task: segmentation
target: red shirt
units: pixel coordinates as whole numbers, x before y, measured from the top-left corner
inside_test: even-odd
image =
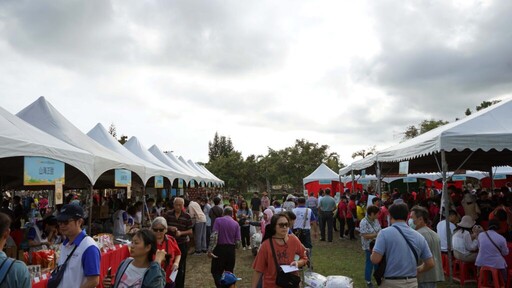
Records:
[[[160,245],[157,243],[157,249],[160,250],[166,250],[167,254],[171,256],[169,261],[167,264],[165,260],[164,260],[161,265],[164,270],[166,273],[166,283],[170,283],[170,275],[172,272],[172,264],[174,263],[176,256],[181,255],[181,252],[176,241],[173,237],[169,235],[165,235],[166,239],[164,239]]]
[[[345,219],[347,214],[347,205],[344,201],[340,201],[338,204],[338,215],[340,219]]]
[[[351,218],[357,218],[357,206],[353,200],[350,200],[348,204],[347,215],[346,213],[346,218],[350,219]]]

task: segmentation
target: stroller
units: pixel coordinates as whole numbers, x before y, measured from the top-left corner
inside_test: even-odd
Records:
[[[252,221],[251,223],[250,221],[251,230],[250,235],[251,233],[251,246],[252,256],[256,256],[258,252],[261,245],[263,235],[262,235],[260,227],[261,226],[260,222]]]

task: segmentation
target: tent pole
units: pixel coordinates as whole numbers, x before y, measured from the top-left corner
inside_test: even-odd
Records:
[[[378,194],[380,198],[382,198],[381,191],[381,171],[380,162],[377,161],[376,163],[377,167],[376,171],[377,181],[377,194]]]
[[[446,226],[446,230],[448,250],[447,253],[448,253],[449,277],[449,281],[451,284],[453,280],[452,277],[453,273],[452,268],[452,260],[451,256],[452,250],[452,241],[449,218],[449,207],[450,209],[449,196],[447,190],[447,180],[448,164],[446,158],[445,151],[441,149],[440,154],[441,152],[442,173],[443,189],[442,193],[444,205],[444,210]]]
[[[146,189],[145,183],[142,188],[142,192],[143,210],[141,214],[141,230],[144,226],[144,222],[145,214],[147,210],[146,202],[145,191],[146,193],[145,187]]]
[[[89,183],[88,187],[90,198],[88,199],[89,203],[89,212],[88,231],[88,235],[91,235],[92,237],[92,226],[93,208],[93,185]]]
[[[351,194],[353,194],[355,190],[355,179],[354,170],[351,170],[352,185],[351,189],[352,188]]]
[[[492,193],[494,193],[494,179],[495,175],[494,175],[492,167],[490,167],[489,172],[489,176],[491,181],[490,182],[491,188],[490,186],[491,192]]]

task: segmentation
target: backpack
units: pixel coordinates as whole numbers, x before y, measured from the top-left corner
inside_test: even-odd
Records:
[[[6,277],[13,265],[14,265],[15,261],[14,259],[8,257],[8,258],[4,260],[0,266],[0,286],[2,285],[5,280]]]

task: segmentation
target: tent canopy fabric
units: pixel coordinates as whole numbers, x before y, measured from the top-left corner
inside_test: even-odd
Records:
[[[0,107],[0,144],[0,158],[31,156],[45,157],[61,161],[74,167],[84,175],[86,182],[93,180],[94,170],[94,156],[88,152],[68,144],[40,130],[12,114]],[[19,178],[23,179],[23,171],[20,172]],[[5,165],[7,169],[12,169],[10,165]],[[14,173],[19,174],[20,170]],[[66,175],[67,178],[72,175]]]
[[[213,178],[212,176],[208,175],[204,172],[199,169],[193,161],[189,160],[185,161],[183,157],[181,155],[178,159],[182,160],[184,163],[193,169],[193,171],[196,171],[201,175],[207,179],[209,180],[207,181],[214,183],[218,183],[218,180]]]
[[[154,145],[147,150],[152,154],[152,155],[163,163],[167,166],[181,174],[186,176],[180,177],[183,179],[188,182],[192,179],[200,180],[202,179],[196,175],[198,174],[193,174],[177,165],[171,161],[171,159],[164,154],[159,148],[158,146]]]
[[[71,145],[86,151],[94,156],[93,172],[88,176],[93,185],[103,173],[109,170],[120,168],[126,169],[135,172],[138,176],[142,178],[144,174],[144,166],[124,158],[119,154],[104,147],[83,133],[69,121],[43,97],[41,97],[19,112],[17,116],[34,126],[47,133]]]
[[[512,114],[512,99],[509,99],[477,112],[463,119],[444,125],[396,145],[380,151],[375,155],[354,162],[349,167],[339,171],[346,173],[351,170],[369,169],[370,174],[375,170],[374,165],[377,161],[382,164],[382,172],[388,171],[394,173],[398,171],[398,165],[393,163],[404,161],[409,161],[409,173],[419,172],[440,171],[440,162],[439,152],[443,150],[446,152],[447,162],[453,165],[464,163],[463,169],[467,169],[487,171],[492,166],[503,166],[512,164]],[[454,169],[459,167],[449,167]]]
[[[145,148],[135,136],[132,136],[123,146],[138,157],[156,166],[165,171],[162,175],[170,179],[171,184],[175,178],[180,178],[189,179],[190,176],[177,172],[179,171],[171,170],[172,168],[168,166],[159,160]]]
[[[145,167],[145,172],[142,178],[145,185],[149,179],[154,176],[163,175],[167,173],[167,171],[161,168],[138,157],[126,148],[121,144],[106,130],[102,124],[98,123],[96,126],[87,133],[88,136],[100,144],[108,149],[116,152],[128,159]]]
[[[326,164],[322,163],[309,175],[307,177],[303,178],[303,183],[305,184],[309,182],[316,181],[324,180],[339,181],[339,175],[337,174],[329,168]]]

